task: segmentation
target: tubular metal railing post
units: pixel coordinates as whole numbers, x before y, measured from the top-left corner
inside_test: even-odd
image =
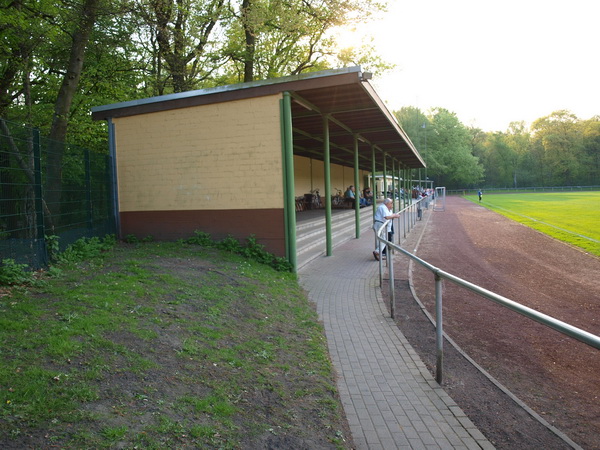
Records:
[[[413,260],[433,273],[435,277],[435,306],[436,338],[436,380],[440,385],[443,380],[443,334],[442,281],[444,279],[473,292],[506,308],[522,315],[584,343],[600,350],[600,337],[527,307],[446,272],[432,265],[379,235],[385,230],[387,239],[387,220],[376,234],[376,241],[380,252],[382,242],[386,243],[388,259],[390,287],[390,303],[391,317],[395,319],[395,301],[393,256],[396,250]],[[408,215],[410,225],[411,221],[411,210],[415,211],[417,204],[411,204],[401,212]],[[383,276],[382,257],[379,261],[379,271],[380,287],[382,286]]]
[[[379,254],[379,259],[378,263],[379,267],[379,286],[382,287],[383,283],[383,260],[381,240],[379,238],[379,232],[384,226],[385,228],[385,222],[380,228],[376,234],[377,250]]]
[[[436,272],[435,277],[435,293],[436,301],[435,299],[436,315],[436,380],[438,384],[441,384],[443,379],[443,328],[442,305],[442,279]]]
[[[429,270],[441,279],[445,279],[457,285],[467,289],[510,310],[511,310],[573,338],[600,350],[600,337],[591,333],[561,321],[488,290],[467,281],[442,270],[430,264],[400,247],[390,244],[398,251]]]
[[[389,244],[386,248],[389,273],[390,304],[391,318],[395,320],[395,293],[394,270],[394,248]]]

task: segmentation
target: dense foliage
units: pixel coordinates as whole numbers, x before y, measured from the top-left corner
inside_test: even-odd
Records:
[[[340,26],[348,26],[359,20],[363,21],[385,7],[376,0],[59,0],[11,0],[0,11],[0,117],[42,128],[43,135],[60,142],[68,141],[104,152],[106,132],[102,123],[93,123],[90,118],[90,107],[111,103],[221,85],[301,73],[365,61],[377,62],[376,56],[364,57],[371,50],[366,47],[363,53],[338,55],[333,31]]]
[[[426,114],[414,107],[405,107],[395,113],[396,117],[426,161],[427,167],[427,176],[439,186],[445,186],[450,189],[483,187],[514,188],[537,186],[587,186],[600,184],[600,115],[584,121],[568,111],[561,110],[536,120],[528,129],[523,122],[513,122],[506,132],[487,132],[463,125],[453,113],[439,107]]]
[[[378,71],[388,68],[366,40],[361,49],[345,49],[335,38],[337,28],[351,29],[353,23],[363,22],[385,9],[385,0],[10,0],[0,9],[0,117],[41,128],[41,134],[58,143],[67,141],[100,152],[106,152],[106,124],[91,121],[90,111],[93,106],[227,84],[289,75],[347,65],[361,64],[365,70]],[[425,114],[416,108],[408,107],[397,112],[397,117],[427,162],[427,173],[436,183],[450,188],[475,186],[518,187],[529,185],[598,184],[600,167],[600,118],[581,120],[567,111],[559,111],[538,120],[528,129],[521,123],[515,123],[504,133],[487,133],[463,125],[452,112],[440,107]],[[48,162],[49,177],[59,180],[65,158],[62,147],[57,143]],[[51,193],[60,191],[59,185],[51,187]]]

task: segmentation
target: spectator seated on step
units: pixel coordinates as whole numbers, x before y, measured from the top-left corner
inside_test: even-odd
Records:
[[[354,208],[356,200],[355,189],[353,185],[350,185],[346,191],[344,196],[345,200],[345,203],[349,204],[352,208]]]
[[[366,187],[363,191],[363,198],[365,202],[365,205],[368,206],[373,204],[373,194],[370,187]]]

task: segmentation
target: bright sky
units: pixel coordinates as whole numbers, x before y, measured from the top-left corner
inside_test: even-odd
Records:
[[[510,122],[523,120],[529,125],[535,120],[561,109],[569,110],[584,120],[600,113],[600,0],[505,0],[501,1],[481,0],[389,0],[389,11],[383,20],[369,27],[375,39],[375,46],[384,59],[397,65],[393,72],[374,78],[372,83],[391,111],[407,106],[416,106],[425,112],[438,105],[455,113],[464,125],[480,127],[485,131],[506,131]]]

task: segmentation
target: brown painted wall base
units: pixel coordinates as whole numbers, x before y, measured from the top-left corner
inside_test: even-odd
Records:
[[[158,240],[174,240],[193,236],[196,230],[207,232],[217,241],[230,235],[242,241],[252,234],[256,236],[257,242],[265,246],[265,250],[278,256],[285,257],[284,209],[254,209],[252,210],[219,210],[185,211],[156,211],[120,212],[121,230],[120,238],[131,234],[141,239],[150,236]]]

